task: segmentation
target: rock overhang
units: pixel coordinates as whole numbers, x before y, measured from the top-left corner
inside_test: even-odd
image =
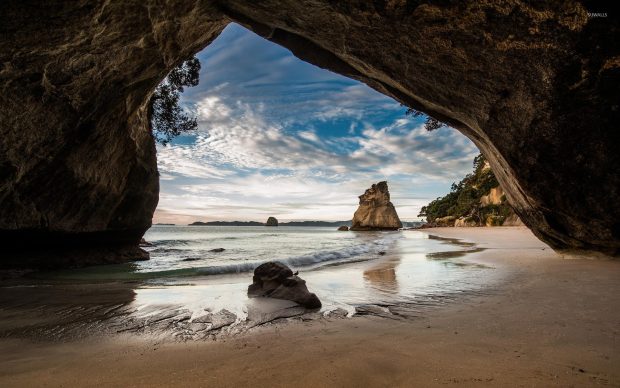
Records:
[[[466,1],[452,4],[427,1],[401,3],[391,2],[268,1],[256,2],[231,0],[149,5],[134,0],[119,3],[89,2],[86,6],[67,1],[31,6],[26,2],[8,1],[1,5],[0,76],[0,236],[9,245],[13,231],[81,233],[137,231],[138,235],[148,228],[157,202],[158,184],[155,150],[144,108],[151,91],[173,66],[210,43],[231,19],[286,47],[303,60],[361,81],[383,93],[450,124],[471,138],[489,161],[516,213],[537,236],[557,249],[592,250],[614,255],[620,253],[620,157],[617,151],[620,96],[620,48],[613,43],[620,30],[617,18],[588,18],[587,4],[578,1],[553,3]]]

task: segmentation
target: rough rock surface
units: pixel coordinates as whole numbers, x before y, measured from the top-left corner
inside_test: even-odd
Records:
[[[278,220],[274,217],[268,217],[267,221],[266,222],[265,226],[278,226]]]
[[[522,222],[516,214],[511,214],[505,219],[502,225],[503,226],[524,226],[523,222]]]
[[[141,236],[149,228],[158,199],[159,183],[154,143],[146,116],[146,105],[154,88],[172,67],[209,43],[228,22],[209,3],[187,2],[148,5],[140,1],[112,2],[94,0],[45,2],[9,1],[0,3],[0,240],[5,250],[13,251],[16,255],[3,255],[3,264],[12,265],[14,260],[30,257],[31,250],[46,265],[77,249],[88,251],[83,263],[126,261],[143,257],[145,252],[137,249]],[[108,257],[95,257],[104,249]]]
[[[292,270],[283,264],[275,262],[269,262],[261,265],[254,270],[253,283],[248,288],[248,296],[253,297],[268,297],[293,301],[307,308],[321,308],[321,302],[315,294],[309,292],[304,280],[293,274]]]
[[[480,205],[483,206],[494,205],[498,205],[502,203],[502,198],[504,195],[502,188],[498,186],[491,189],[490,188],[489,194],[485,195],[480,198]]]
[[[588,2],[572,1],[551,2],[470,0],[456,2],[420,1],[379,1],[369,2],[314,0],[138,1],[109,2],[104,0],[39,2],[10,0],[0,3],[0,237],[5,248],[70,247],[87,240],[90,247],[104,246],[111,250],[135,247],[149,224],[159,196],[154,143],[150,135],[145,106],[154,88],[175,65],[208,45],[232,19],[272,41],[286,47],[303,60],[359,80],[409,106],[428,113],[465,133],[484,153],[519,217],[536,235],[556,249],[583,249],[620,254],[620,152],[620,131],[615,130],[620,119],[620,47],[616,41],[620,31],[619,18],[610,12],[607,18],[588,17]]]
[[[451,216],[444,216],[446,217],[436,218],[433,224],[438,227],[450,227],[455,226],[456,218],[457,217]]]
[[[337,230],[340,231],[349,231],[349,227],[345,225],[341,225],[343,226],[339,226]]]
[[[476,227],[477,225],[476,221],[475,220],[470,218],[471,217],[460,217],[454,221],[454,227]]]
[[[361,230],[393,230],[402,228],[402,224],[393,205],[390,201],[390,197],[387,182],[383,181],[371,186],[371,188],[367,189],[363,195],[359,196],[359,206],[354,214],[350,230],[358,231]]]

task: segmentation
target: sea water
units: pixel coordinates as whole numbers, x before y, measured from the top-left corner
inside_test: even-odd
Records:
[[[276,261],[286,264],[304,280],[309,290],[317,295],[323,304],[319,315],[352,316],[370,314],[396,319],[424,314],[425,310],[447,302],[487,292],[499,284],[506,272],[478,263],[474,254],[482,250],[473,243],[434,236],[432,230],[342,232],[330,227],[153,226],[145,235],[151,258],[147,261],[38,273],[0,287],[0,335],[56,337],[102,333],[131,332],[187,338],[199,338],[212,332],[195,331],[194,320],[206,315],[234,317],[234,322],[222,330],[233,332],[284,317],[308,313],[293,302],[269,298],[248,298],[247,290],[252,281],[253,270],[262,263]],[[35,324],[24,325],[13,317],[30,317]]]
[[[145,261],[42,273],[0,290],[0,309],[11,316],[44,316],[57,323],[43,322],[37,333],[58,327],[59,332],[69,333],[64,326],[71,322],[83,320],[85,310],[95,332],[105,327],[110,330],[127,330],[183,311],[190,314],[189,322],[205,314],[225,311],[234,315],[239,328],[248,322],[262,321],[274,316],[287,316],[295,306],[293,302],[264,298],[247,298],[247,288],[252,282],[253,270],[261,264],[270,261],[278,261],[298,272],[310,291],[316,294],[322,302],[321,314],[326,315],[339,309],[350,316],[371,312],[380,315],[383,310],[392,316],[418,316],[417,307],[434,306],[453,299],[486,292],[501,280],[503,272],[472,260],[472,253],[482,250],[473,243],[434,236],[432,230],[375,231],[368,232],[340,231],[330,227],[153,226],[145,235],[151,259]],[[173,329],[185,330],[180,325],[170,324]]]
[[[357,261],[372,260],[394,245],[395,240],[403,238],[400,232],[344,232],[325,227],[300,227],[226,226],[154,226],[146,233],[145,238],[152,246],[144,248],[150,252],[151,260],[137,263],[136,271],[142,273],[153,273],[164,272],[171,276],[176,270],[178,275],[207,275],[250,272],[260,264],[270,261],[277,261],[294,268],[316,269],[326,265],[334,265]]]
[[[496,277],[493,268],[460,259],[465,254],[478,249],[473,244],[435,237],[430,233],[417,230],[345,232],[330,227],[198,226],[154,226],[145,233],[145,240],[151,245],[144,248],[150,252],[150,260],[128,264],[101,266],[61,272],[50,275],[58,279],[85,281],[138,281],[139,285],[135,287],[135,304],[142,306],[164,304],[176,304],[195,311],[226,309],[242,316],[251,302],[246,295],[247,287],[252,281],[252,271],[261,264],[270,261],[277,261],[289,266],[305,280],[310,291],[316,293],[323,303],[323,311],[341,308],[353,313],[356,306],[372,304],[381,306],[419,301],[429,297],[438,297],[479,290],[490,285]]]

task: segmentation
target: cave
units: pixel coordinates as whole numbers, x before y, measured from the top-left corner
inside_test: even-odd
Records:
[[[12,255],[3,255],[2,266],[22,265],[29,260],[50,264],[49,252],[63,251],[63,264],[78,265],[145,258],[137,244],[150,225],[158,200],[159,181],[154,141],[150,131],[146,107],[153,90],[171,69],[212,42],[229,22],[235,22],[290,50],[302,60],[362,82],[380,92],[452,126],[470,138],[487,158],[516,213],[537,237],[558,251],[596,252],[614,256],[620,255],[620,152],[620,134],[615,127],[620,120],[620,47],[614,42],[620,31],[618,19],[590,16],[587,2],[403,1],[208,1],[144,2],[131,0],[120,2],[94,1],[6,1],[0,7],[0,241]]]

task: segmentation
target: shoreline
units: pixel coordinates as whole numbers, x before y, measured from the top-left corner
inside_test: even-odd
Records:
[[[289,301],[267,298],[248,298],[246,291],[251,279],[251,272],[220,274],[192,277],[158,277],[161,271],[139,275],[119,272],[113,267],[92,267],[92,271],[53,272],[4,284],[0,291],[0,337],[17,338],[46,342],[59,342],[115,336],[120,333],[135,336],[140,340],[174,341],[220,340],[251,331],[257,327],[275,322],[280,325],[302,321],[323,321],[364,316],[376,316],[394,320],[415,318],[430,309],[488,293],[501,280],[502,272],[474,262],[470,263],[459,259],[472,252],[483,250],[473,243],[419,233],[403,233],[399,232],[385,238],[399,244],[379,247],[386,250],[372,259],[327,263],[316,268],[300,269],[311,290],[319,292],[323,303],[321,310],[309,310]],[[63,295],[73,295],[70,301]]]
[[[184,343],[165,343],[139,340],[130,336],[117,336],[101,341],[86,341],[74,343],[35,343],[25,340],[1,339],[0,380],[4,386],[43,385],[128,385],[139,386],[183,384],[187,386],[247,386],[251,385],[296,386],[438,386],[448,384],[502,386],[589,386],[594,385],[619,386],[620,342],[620,266],[620,262],[577,259],[566,260],[538,241],[523,227],[502,228],[437,228],[418,231],[446,238],[459,238],[485,249],[465,254],[460,260],[495,266],[512,272],[495,292],[446,304],[405,321],[366,316],[349,319],[323,319],[262,326],[247,333],[217,341],[192,341]]]

